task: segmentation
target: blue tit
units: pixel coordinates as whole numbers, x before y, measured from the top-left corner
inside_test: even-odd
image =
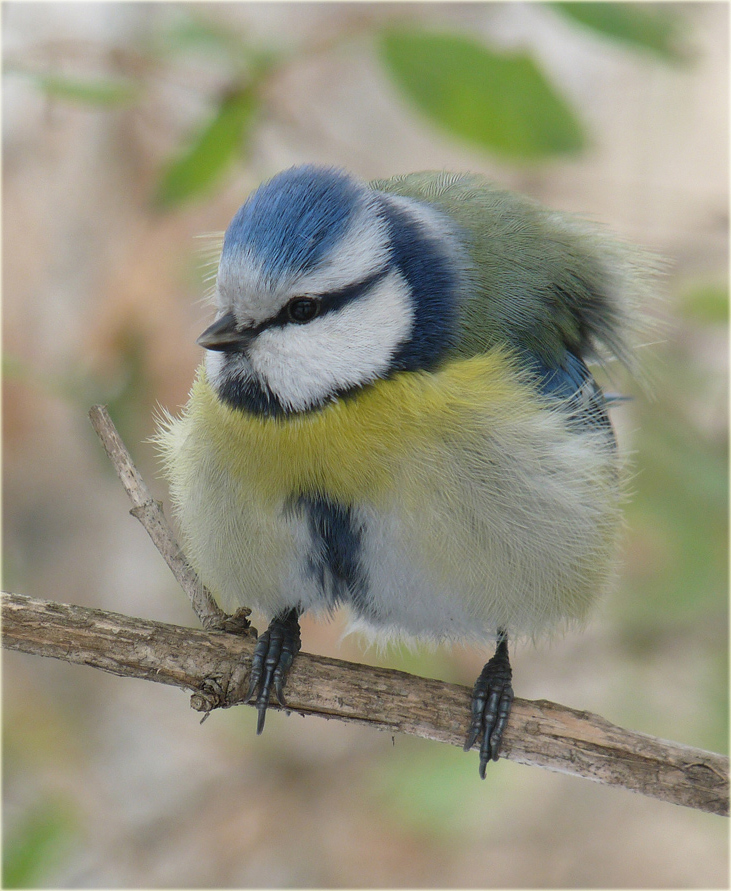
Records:
[[[207,352],[180,418],[168,417],[157,434],[184,547],[204,583],[228,611],[245,604],[259,609],[271,623],[257,642],[247,699],[256,698],[261,732],[272,689],[283,706],[286,675],[300,647],[299,617],[306,612],[328,616],[339,606],[348,609],[352,627],[380,640],[496,642],[497,646],[474,686],[465,751],[480,739],[480,775],[498,755],[513,696],[508,641],[581,620],[612,578],[620,519],[621,465],[604,395],[585,363],[615,357],[632,367],[639,304],[648,282],[641,255],[592,224],[547,209],[472,174],[418,173],[365,183],[340,170],[308,165],[283,171],[251,193],[225,232],[215,286],[216,319],[197,341]]]

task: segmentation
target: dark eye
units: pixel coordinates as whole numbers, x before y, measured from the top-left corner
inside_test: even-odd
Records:
[[[303,297],[291,300],[287,305],[287,315],[290,320],[297,323],[302,324],[310,321],[318,315],[320,308],[320,303],[318,299]]]

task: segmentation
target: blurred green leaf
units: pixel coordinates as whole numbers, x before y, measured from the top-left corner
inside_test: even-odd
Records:
[[[533,160],[578,151],[585,143],[581,126],[570,108],[549,84],[531,57],[524,53],[497,53],[474,41],[463,36],[400,30],[381,34],[380,55],[392,78],[411,101],[434,122],[455,135],[512,160]]]
[[[140,92],[139,86],[128,80],[107,78],[89,79],[71,78],[53,74],[40,74],[24,71],[15,71],[28,77],[48,96],[91,105],[112,106],[128,104],[136,100]]]
[[[706,324],[727,325],[729,320],[729,295],[728,290],[725,286],[713,284],[702,284],[692,288],[684,294],[681,307],[683,316],[690,319]]]
[[[155,197],[155,203],[166,209],[209,192],[238,156],[244,152],[246,140],[258,108],[258,101],[252,89],[248,87],[227,93],[220,102],[212,119],[208,121],[194,134],[190,143],[167,167],[162,176]]]
[[[551,2],[546,4],[577,22],[611,39],[654,52],[667,61],[679,61],[684,57],[677,44],[679,25],[677,14],[669,9],[667,4],[596,2],[572,2]]]
[[[62,857],[76,831],[75,823],[67,808],[55,803],[44,802],[29,812],[19,826],[10,829],[6,818],[4,829],[2,883],[4,888],[31,888],[39,886]]]

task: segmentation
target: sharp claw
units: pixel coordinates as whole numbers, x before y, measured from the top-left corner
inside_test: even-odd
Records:
[[[462,750],[466,752],[470,751],[477,739],[481,728],[479,724],[473,724],[470,728],[465,743]]]
[[[504,687],[498,703],[497,716],[490,740],[492,760],[497,761],[499,758],[499,750],[501,745],[503,733],[506,726],[512,703],[514,696],[511,684]]]
[[[257,704],[258,713],[257,722],[257,727],[256,731],[257,735],[261,735],[263,731],[265,723],[266,715],[267,703],[266,701]]]
[[[263,681],[261,684],[259,696],[256,705],[259,713],[257,723],[257,735],[261,734],[264,726],[266,711],[269,705],[271,689],[274,671],[273,664],[273,660],[267,658],[266,670]]]
[[[277,700],[282,707],[286,707],[287,704],[283,692],[283,687],[294,659],[294,654],[291,650],[290,643],[286,641],[280,658],[274,673],[274,689]]]
[[[258,687],[261,675],[260,671],[257,671],[255,666],[253,663],[252,666],[250,681],[246,694],[243,700],[244,704],[250,702]]]
[[[481,746],[480,747],[480,775],[484,778],[486,767],[492,756],[491,745],[491,733],[489,727],[486,726]]]
[[[258,695],[255,704],[258,712],[257,725],[257,736],[263,732],[272,686],[280,706],[286,706],[283,690],[292,661],[300,648],[300,636],[297,611],[293,610],[283,616],[274,619],[265,633],[259,638],[253,657],[249,685],[243,701],[250,702],[258,689]]]
[[[287,707],[287,703],[285,698],[283,692],[284,677],[280,675],[275,677],[274,686],[274,691],[278,702],[281,706],[285,708]]]
[[[479,772],[481,779],[485,779],[487,763],[491,760],[498,761],[503,734],[508,720],[513,699],[513,690],[510,682],[512,674],[508,658],[507,637],[502,635],[499,640],[495,655],[485,666],[473,689],[472,700],[472,719],[464,747],[465,752],[471,749],[481,733],[483,734],[480,750]]]
[[[478,679],[473,690],[471,708],[471,723],[463,749],[466,752],[470,750],[476,741],[482,729],[484,708],[485,708],[486,696],[485,692],[481,688],[480,679]]]
[[[250,682],[243,702],[247,703],[251,700],[259,685],[264,664],[270,641],[270,636],[267,630],[258,640],[252,659]]]

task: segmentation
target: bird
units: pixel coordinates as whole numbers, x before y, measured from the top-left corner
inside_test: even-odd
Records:
[[[256,704],[260,734],[272,694],[284,708],[287,675],[301,647],[300,618],[305,612],[326,619],[343,607],[350,627],[376,642],[461,643],[496,648],[473,686],[464,749],[479,745],[479,774],[498,759],[514,696],[508,643],[579,624],[614,578],[622,513],[624,464],[608,412],[619,398],[604,392],[589,367],[619,362],[635,374],[643,298],[651,285],[646,256],[593,222],[545,207],[532,198],[501,188],[481,174],[426,171],[367,181],[337,167],[303,164],[279,172],[250,193],[225,230],[214,287],[215,319],[196,341],[206,351],[184,409],[162,420],[156,437],[185,554],[224,610],[254,606],[269,623],[256,644],[245,701]]]

